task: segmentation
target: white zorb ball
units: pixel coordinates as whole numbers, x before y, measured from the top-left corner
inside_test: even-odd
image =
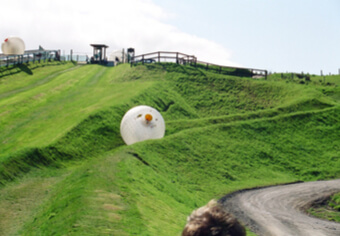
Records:
[[[24,54],[25,49],[25,45],[23,40],[21,38],[17,37],[10,37],[6,39],[5,39],[1,46],[2,52],[7,55],[19,55]]]
[[[164,137],[165,131],[165,123],[163,118],[159,112],[155,109],[149,106],[141,105],[131,109],[126,113],[122,119],[120,126],[120,132],[123,139],[126,144],[130,145],[134,143],[150,139],[159,139]]]

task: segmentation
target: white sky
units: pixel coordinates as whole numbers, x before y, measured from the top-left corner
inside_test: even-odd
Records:
[[[159,51],[177,51],[196,56],[200,60],[223,65],[248,67],[266,69],[275,72],[306,72],[319,74],[321,69],[325,73],[337,74],[340,67],[340,1],[336,0],[196,0],[98,0],[94,1],[76,0],[2,0],[0,4],[0,41],[10,36],[19,36],[25,41],[26,49],[36,49],[40,45],[47,49],[60,49],[68,55],[71,48],[76,53],[92,53],[91,43],[103,43],[109,46],[108,52],[119,50],[123,48],[134,47],[137,54]]]

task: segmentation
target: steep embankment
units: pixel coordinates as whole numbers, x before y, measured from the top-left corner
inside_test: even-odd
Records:
[[[5,209],[13,217],[19,213],[7,206],[14,203],[25,205],[23,199],[33,199],[37,195],[41,204],[33,200],[23,211],[27,213],[22,221],[12,221],[0,216],[0,230],[3,234],[36,235],[56,234],[63,235],[100,235],[108,234],[131,235],[174,235],[179,234],[189,213],[209,200],[239,189],[300,180],[332,179],[340,177],[339,142],[340,109],[333,95],[338,89],[327,87],[327,91],[316,87],[278,81],[256,81],[252,79],[218,75],[199,69],[171,64],[132,67],[127,65],[111,68],[96,66],[83,66],[56,76],[47,83],[0,100],[10,113],[6,115],[1,130],[7,133],[0,138],[11,141],[1,149],[7,154],[2,156],[0,167],[1,182],[5,184],[0,191],[0,209]],[[141,104],[147,104],[161,111],[167,126],[166,136],[160,140],[151,140],[128,146],[124,145],[119,134],[120,119],[129,108]],[[16,191],[32,185],[35,192]],[[29,99],[43,93],[43,99]],[[23,179],[16,177],[29,171]],[[7,183],[16,178],[18,183]]]

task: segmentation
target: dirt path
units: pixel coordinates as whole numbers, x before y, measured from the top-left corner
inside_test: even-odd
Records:
[[[340,179],[336,180],[292,184],[288,185],[271,187],[253,190],[247,190],[225,196],[221,201],[226,208],[231,212],[242,222],[254,232],[262,236],[336,236],[340,236],[340,224],[317,219],[304,214],[303,210],[310,206],[311,203],[340,191]]]

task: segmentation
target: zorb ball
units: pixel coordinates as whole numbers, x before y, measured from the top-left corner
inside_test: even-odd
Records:
[[[17,37],[10,37],[5,39],[1,46],[2,52],[7,55],[19,55],[24,54],[25,49],[25,45],[24,42],[21,38]]]
[[[149,106],[141,105],[131,109],[126,113],[122,119],[120,126],[120,132],[123,139],[126,144],[130,145],[134,143],[150,139],[159,139],[164,137],[165,131],[165,123],[163,118],[159,112],[155,109]]]

